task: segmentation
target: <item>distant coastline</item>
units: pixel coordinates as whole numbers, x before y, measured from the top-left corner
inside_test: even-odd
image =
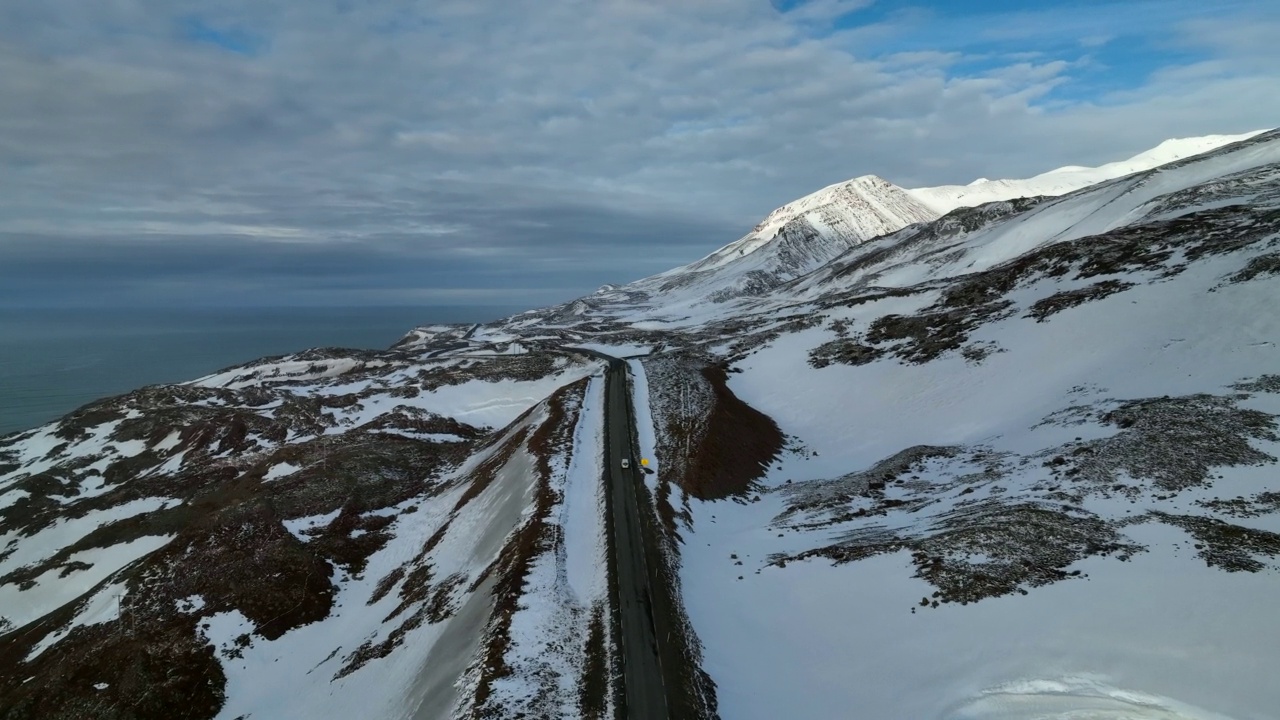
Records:
[[[380,307],[324,308],[309,307],[150,309],[124,308],[66,309],[0,309],[0,436],[38,426],[95,400],[124,393],[149,384],[186,381],[234,364],[320,346],[387,349],[415,325],[435,323],[475,323],[501,318],[526,309],[491,306]]]

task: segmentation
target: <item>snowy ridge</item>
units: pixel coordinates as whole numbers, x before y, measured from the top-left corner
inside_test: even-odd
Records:
[[[1125,160],[1109,163],[1093,168],[1074,166],[1062,167],[1027,179],[976,180],[967,185],[952,185],[909,189],[905,192],[941,216],[959,207],[971,207],[991,202],[1026,197],[1062,195],[1098,183],[1153,168],[1250,138],[1267,131],[1258,130],[1236,135],[1212,135],[1199,137],[1170,139],[1149,150]]]
[[[668,307],[690,307],[707,301],[718,303],[761,295],[823,266],[866,241],[921,223],[931,222],[959,208],[979,206],[987,203],[1040,196],[1059,196],[1106,181],[1147,170],[1252,138],[1264,130],[1235,135],[1219,135],[1167,140],[1156,147],[1128,159],[1092,168],[1069,166],[1023,180],[978,180],[968,185],[905,189],[872,174],[832,185],[775,209],[748,234],[695,262],[622,287],[605,285],[596,296],[638,291],[666,296]],[[590,312],[591,304],[579,299],[562,310],[562,314],[581,317]]]
[[[1233,145],[1139,173],[1090,186],[1061,197],[1018,203],[997,202],[977,208],[959,210],[925,227],[911,227],[870,240],[836,258],[819,270],[778,291],[777,297],[793,299],[832,291],[834,287],[870,284],[883,287],[905,287],[992,268],[1039,247],[1098,235],[1143,222],[1166,221],[1199,211],[1254,201],[1275,178],[1280,160],[1280,142],[1274,132]]]
[[[832,258],[866,240],[911,224],[935,219],[937,214],[914,199],[901,189],[876,176],[868,175],[829,187],[776,209],[748,234],[698,261],[625,287],[662,292],[679,286],[686,292],[721,302],[742,296],[757,295],[823,265]]]
[[[818,231],[825,238],[839,238],[854,242],[895,230],[912,223],[933,219],[936,215],[914,201],[900,188],[875,175],[867,175],[835,184],[775,209],[747,235],[702,259],[687,266],[670,271],[665,274],[675,274],[685,271],[712,270],[759,250],[777,237],[786,227],[806,225]]]

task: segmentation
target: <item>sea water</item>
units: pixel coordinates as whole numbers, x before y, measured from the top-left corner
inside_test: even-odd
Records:
[[[151,309],[0,309],[0,435],[31,428],[55,419],[90,402],[152,384],[185,381],[264,356],[284,354],[314,347],[388,348],[414,326],[423,324],[485,322],[512,314],[520,309],[485,306],[433,306],[423,307]]]

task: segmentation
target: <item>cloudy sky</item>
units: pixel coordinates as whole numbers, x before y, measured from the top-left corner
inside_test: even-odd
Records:
[[[1066,164],[1090,165],[1131,156],[1169,137],[1245,131],[1280,125],[1280,5],[1269,0],[984,0],[204,0],[18,0],[0,3],[0,306],[186,304],[244,305],[547,304],[686,263],[740,236],[773,207],[831,183],[870,172],[907,187],[1034,174]]]

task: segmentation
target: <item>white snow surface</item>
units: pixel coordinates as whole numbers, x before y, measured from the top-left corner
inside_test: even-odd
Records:
[[[334,378],[364,367],[365,363],[355,359],[345,358],[318,360],[294,360],[289,356],[276,361],[237,367],[203,377],[185,384],[207,387],[222,387],[230,389],[240,389],[251,386],[277,381],[297,382],[298,381]]]
[[[512,615],[510,629],[511,647],[504,658],[513,673],[492,683],[493,697],[508,717],[578,717],[578,683],[583,671],[585,645],[592,608],[607,612],[606,542],[604,517],[603,440],[605,416],[604,377],[594,376],[586,391],[569,455],[558,454],[553,458],[550,486],[563,500],[551,509],[549,522],[563,529],[563,547],[536,556],[526,577],[518,610]]]
[[[643,362],[639,360],[627,360],[631,380],[632,400],[641,459],[649,461],[646,467],[653,474],[645,473],[645,481],[652,491],[657,486],[660,469],[656,452],[657,443],[655,427],[650,404],[650,389]]]
[[[662,275],[672,275],[690,271],[714,270],[767,246],[786,226],[799,220],[829,234],[837,233],[851,240],[863,240],[896,230],[909,224],[934,219],[940,214],[923,206],[902,189],[877,176],[867,175],[835,184],[775,209],[747,235],[689,266],[668,271]]]
[[[1026,197],[1061,195],[1108,180],[1147,170],[1181,159],[1207,152],[1232,143],[1248,139],[1267,130],[1259,130],[1235,135],[1214,135],[1166,140],[1156,147],[1125,160],[1109,163],[1093,168],[1071,166],[1060,168],[1026,179],[991,180],[979,179],[967,185],[951,185],[909,189],[904,191],[924,205],[943,215],[959,207],[972,207],[991,202]]]
[[[131,563],[166,545],[174,536],[165,536],[144,536],[131,541],[103,548],[95,548],[71,554],[67,559],[67,563],[82,562],[92,566],[88,569],[73,571],[63,579],[61,567],[53,567],[35,578],[35,586],[23,591],[16,582],[0,585],[0,617],[4,617],[16,627],[20,627],[47,614],[93,589],[100,582]]]
[[[653,346],[630,343],[608,343],[598,342],[592,343],[576,342],[564,347],[579,348],[591,350],[618,358],[623,358],[648,355],[653,351]]]
[[[562,491],[564,496],[563,509],[558,522],[564,527],[566,562],[566,580],[578,605],[587,606],[593,601],[601,599],[607,590],[605,586],[605,534],[602,490],[605,412],[603,375],[592,376],[584,397],[581,413],[575,432],[574,444]]]
[[[284,520],[282,522],[285,528],[300,541],[306,542],[310,539],[307,533],[313,530],[326,527],[336,519],[341,512],[341,508],[324,514]]]
[[[288,476],[302,469],[302,467],[288,462],[282,462],[272,466],[262,477],[264,482],[268,482]]]
[[[120,603],[127,593],[128,587],[122,583],[114,583],[101,588],[84,603],[80,611],[66,627],[44,637],[31,651],[27,657],[28,662],[46,649],[60,641],[76,627],[98,624],[115,620],[119,617]]]

